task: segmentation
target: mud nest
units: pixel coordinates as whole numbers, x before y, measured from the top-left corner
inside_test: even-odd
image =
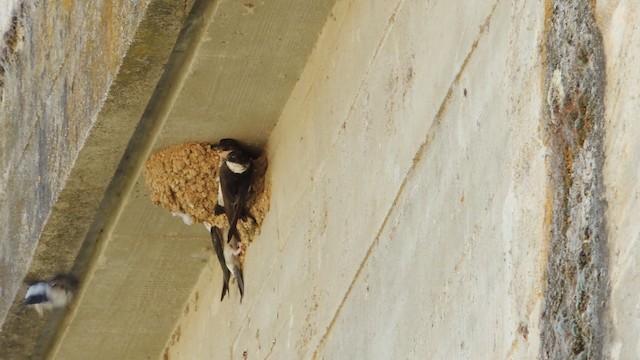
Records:
[[[192,142],[170,146],[158,151],[149,157],[145,165],[144,177],[152,202],[176,215],[182,216],[186,223],[200,223],[207,222],[222,228],[229,228],[225,214],[215,215],[214,211],[218,197],[218,185],[217,176],[220,158],[219,151],[214,144]],[[255,167],[253,177],[253,184],[248,198],[247,207],[249,214],[255,219],[255,223],[250,217],[239,220],[237,228],[243,243],[247,244],[258,234],[265,215],[269,207],[269,189],[265,182],[265,174],[267,166],[267,161],[264,154],[252,161]]]

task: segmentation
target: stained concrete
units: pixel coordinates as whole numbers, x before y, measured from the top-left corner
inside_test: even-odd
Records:
[[[7,0],[0,3],[0,33],[3,34],[10,29],[12,20],[12,18],[16,13],[17,8],[20,3],[20,0]],[[4,46],[0,46],[1,49]]]
[[[196,1],[195,5],[152,0],[140,27],[91,130],[48,218],[32,268],[44,272],[54,258],[83,276],[82,287],[70,308],[38,322],[33,312],[10,311],[18,323],[37,327],[2,332],[26,354],[64,359],[111,358],[207,359],[224,358],[535,358],[544,353],[543,307],[554,210],[552,199],[554,169],[548,165],[554,151],[545,128],[549,103],[544,41],[551,23],[548,1],[484,1],[471,8],[464,2],[331,0],[304,5],[284,0],[269,2]],[[140,175],[145,158],[156,149],[183,141],[214,141],[225,135],[268,147],[272,202],[260,235],[248,249],[245,265],[246,293],[242,305],[234,285],[228,299],[219,302],[221,273],[203,226],[188,227],[151,203]],[[603,321],[610,336],[601,345],[598,353],[627,359],[637,355],[636,236],[632,213],[637,199],[634,108],[636,1],[594,1],[596,24],[602,29],[607,81],[604,109],[605,192],[595,192],[594,202],[608,201],[606,215],[611,261],[611,296]],[[63,240],[75,244],[62,253],[53,251]]]
[[[604,90],[606,81],[602,37],[596,23],[591,1],[577,1],[570,4],[553,0],[549,4],[549,28],[545,43],[546,55],[547,120],[545,124],[546,134],[551,151],[548,161],[551,178],[550,194],[551,198],[550,225],[551,242],[548,253],[541,339],[542,343],[541,358],[546,359],[571,358],[602,358],[608,330],[609,268],[608,243],[605,215],[606,204],[603,174],[604,154]]]
[[[1,300],[5,314],[13,301],[12,310],[2,326],[1,346],[7,359],[40,356],[47,348],[47,339],[51,337],[62,314],[58,312],[50,318],[38,319],[35,314],[19,308],[24,289],[22,282],[28,269],[27,279],[44,278],[72,269],[98,206],[121,158],[128,141],[140,118],[156,85],[188,10],[181,3],[177,7],[169,2],[154,2],[147,12],[145,2],[134,3],[127,1],[63,6],[52,3],[27,4],[24,18],[25,38],[23,47],[6,67],[6,79],[2,109],[6,130],[3,145],[4,202],[2,210],[11,225],[3,228],[3,259],[5,266],[2,281],[7,290]],[[147,17],[142,26],[137,28],[144,13]],[[137,30],[138,40],[128,47]]]
[[[245,298],[242,305],[218,301],[216,267],[206,267],[165,350],[165,359],[202,358],[535,358],[539,350],[539,313],[543,288],[545,193],[547,182],[542,127],[541,55],[538,51],[543,39],[544,9],[541,3],[485,2],[474,8],[450,2],[389,1],[372,6],[367,1],[339,1],[269,142],[272,199],[261,235],[254,242],[245,263]]]
[[[203,1],[195,2],[155,90],[130,139],[113,178],[108,187],[74,266],[75,270],[86,274],[76,302],[60,326],[49,352],[49,357],[64,359],[85,358],[88,351],[97,358],[142,358],[158,356],[182,311],[181,305],[185,302],[203,267],[214,259],[208,233],[202,225],[186,227],[176,218],[151,203],[142,179],[143,164],[152,151],[172,143],[196,140],[213,142],[223,137],[232,136],[254,144],[265,144],[268,130],[273,127],[326,20],[333,1],[315,2],[313,6],[292,6],[291,1],[280,1],[263,4]],[[224,39],[235,33],[243,35],[224,46],[215,39]],[[224,117],[215,116],[215,111],[224,109],[233,116]],[[246,57],[225,56],[246,52]],[[250,91],[237,93],[244,86],[249,86]],[[233,126],[225,126],[224,118],[232,122]],[[260,64],[274,64],[272,70]],[[219,27],[220,21],[226,24],[224,28]],[[286,10],[289,17],[280,16]]]
[[[68,239],[75,228],[65,221],[55,230],[45,230],[45,223],[51,224],[53,206],[59,206],[58,216],[69,216],[70,222],[76,221],[84,203],[74,194],[65,201],[59,201],[72,168],[105,100],[107,91],[111,87],[133,33],[145,10],[146,2],[128,2],[97,1],[77,6],[71,3],[34,2],[24,1],[18,14],[19,38],[20,43],[11,54],[3,59],[4,78],[3,95],[0,105],[0,125],[3,130],[0,139],[0,157],[2,169],[0,191],[1,200],[0,217],[3,223],[0,247],[0,285],[4,290],[0,302],[0,318],[4,324],[1,339],[5,358],[23,358],[25,349],[33,346],[34,338],[25,335],[42,327],[45,322],[34,318],[27,322],[16,319],[25,315],[18,313],[14,300],[21,297],[23,279],[46,278],[57,272],[69,270],[81,241]],[[55,242],[39,241],[43,238],[58,236]],[[6,316],[13,301],[15,310]]]

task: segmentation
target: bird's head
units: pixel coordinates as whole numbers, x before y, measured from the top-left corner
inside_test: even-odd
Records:
[[[225,161],[230,170],[235,173],[239,174],[243,173],[249,168],[251,160],[249,156],[245,153],[241,151],[235,151],[231,152],[226,156]]]

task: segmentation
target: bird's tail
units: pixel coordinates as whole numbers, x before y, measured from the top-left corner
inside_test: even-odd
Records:
[[[240,301],[241,303],[243,298],[244,292],[244,282],[242,269],[238,266],[234,266],[234,275],[238,284],[238,286],[240,293],[241,297]]]
[[[222,301],[227,293],[228,293],[229,289],[228,284],[228,280],[224,280],[223,283],[223,287],[221,296],[220,301]]]

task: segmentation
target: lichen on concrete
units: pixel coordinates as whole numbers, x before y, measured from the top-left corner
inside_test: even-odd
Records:
[[[607,234],[605,226],[605,207],[603,178],[604,148],[604,102],[605,72],[602,37],[594,19],[592,5],[588,0],[571,2],[551,1],[547,3],[546,78],[548,117],[546,124],[547,140],[551,151],[548,161],[551,178],[550,238],[541,331],[541,359],[585,358],[602,358],[607,329],[608,281]]]

